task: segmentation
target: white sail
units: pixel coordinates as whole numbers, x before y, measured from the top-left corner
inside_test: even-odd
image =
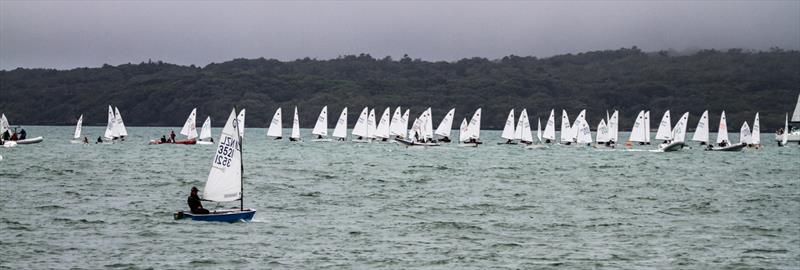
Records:
[[[676,124],[672,131],[672,137],[674,142],[685,142],[685,136],[688,123],[689,112],[685,112]]]
[[[645,133],[645,139],[647,143],[650,143],[651,141],[650,130],[651,132],[650,119],[650,111],[646,111],[644,115]]]
[[[196,108],[194,108],[191,112],[183,126],[180,132],[180,134],[187,136],[189,140],[190,139],[196,138],[198,135],[196,129]]]
[[[800,93],[798,96],[798,100],[792,116],[791,121],[794,122],[800,122]]]
[[[327,136],[327,106],[324,106],[321,111],[319,115],[316,123],[314,128],[312,132],[312,134],[324,136]]]
[[[572,127],[577,127],[577,126],[580,121],[585,120],[586,109],[585,111],[585,109],[581,111],[580,111],[579,115],[576,117]],[[570,136],[570,140],[575,141],[577,141],[577,137],[579,134],[579,129],[575,128],[571,128],[570,131],[571,131]],[[587,124],[588,126],[588,122],[587,120]]]
[[[365,107],[361,112],[357,121],[351,133],[355,136],[363,137],[367,137],[368,133],[368,123],[367,125],[369,115],[369,111],[368,107]]]
[[[572,141],[571,136],[572,131],[571,131],[569,118],[566,111],[562,109],[561,130],[560,134],[560,138],[561,142],[570,142]]]
[[[509,113],[503,130],[501,134],[501,137],[505,139],[511,140],[515,139],[515,135],[514,124],[515,126],[514,115],[515,117],[514,109],[511,109]]]
[[[782,138],[781,144],[782,146],[786,146],[788,141],[788,137],[790,133],[788,125],[788,114],[786,114],[785,121],[785,125]]]
[[[540,118],[537,118],[538,123],[537,126],[537,137],[539,142],[542,142],[542,135],[541,122]]]
[[[381,117],[380,121],[377,127],[375,137],[380,138],[388,139],[390,136],[390,120],[389,118],[391,110],[388,106],[383,113]]]
[[[410,109],[406,109],[402,117],[402,123],[400,128],[402,132],[401,134],[403,134],[400,136],[404,136],[407,130],[408,126],[409,119],[410,115]]]
[[[542,138],[550,140],[555,140],[555,128],[554,111],[552,108],[547,122],[546,126],[542,135]]]
[[[469,133],[468,124],[466,119],[465,117],[462,121],[462,122],[459,129],[459,141],[464,142],[468,141],[469,139]]]
[[[401,112],[401,108],[398,106],[394,112],[394,113],[391,120],[390,129],[390,136],[399,136],[404,137],[405,135],[405,127],[400,126],[403,124],[403,120]]]
[[[753,124],[752,129],[751,144],[758,145],[760,144],[760,125],[759,114],[757,111]]]
[[[201,133],[200,131],[199,139],[203,140],[204,139],[210,138],[212,137],[211,132],[211,122],[210,115],[204,122],[201,128]]]
[[[596,142],[601,143],[607,142],[610,140],[610,136],[608,127],[606,123],[605,119],[601,119],[601,120],[597,127]]]
[[[347,107],[345,107],[342,111],[335,127],[332,136],[335,137],[339,138],[343,138],[343,139],[347,137],[346,133],[347,129]]]
[[[726,118],[724,110],[721,115],[718,131],[717,136],[716,143],[718,144],[724,141],[729,143],[730,142],[728,136]]]
[[[237,126],[243,126],[236,117],[235,109],[230,114],[220,136],[218,147],[213,159],[211,168],[203,193],[203,199],[218,202],[226,202],[239,200],[241,197],[242,182],[241,173],[241,138]]]
[[[5,115],[3,113],[1,117],[0,115],[0,134],[2,134],[9,130],[10,130],[10,125]]]
[[[533,141],[528,115],[526,109],[524,109],[520,115],[518,123],[516,129],[516,133],[519,133],[519,139],[523,142],[530,143],[534,142]]]
[[[644,120],[645,122],[644,116],[645,112],[644,111],[640,111],[640,112],[637,116],[636,120],[630,134],[628,141],[637,142],[646,142],[646,140],[645,135],[646,137],[645,128],[646,126]]]
[[[662,118],[658,129],[655,138],[658,140],[672,140],[672,130],[671,123],[670,112],[668,109],[664,114]]]
[[[608,124],[610,138],[609,139],[615,141],[613,142],[618,142],[619,140],[618,132],[619,130],[619,114],[617,110],[616,109],[609,119]]]
[[[577,133],[576,142],[579,144],[585,144],[592,143],[592,140],[591,131],[587,121],[586,121],[584,117],[579,117],[578,120],[579,122],[575,125],[577,125]]]
[[[425,118],[424,127],[423,125],[424,131],[425,139],[433,139],[433,135],[434,131],[433,126],[433,120],[432,111],[430,107],[426,110],[425,114]]]
[[[752,142],[751,137],[751,132],[749,126],[745,120],[740,130],[740,135],[739,140],[740,138],[740,144],[749,144]]]
[[[114,133],[119,135],[120,136],[127,136],[128,134],[122,117],[120,112],[116,106],[114,109],[115,110],[116,120],[114,127],[115,130]]]
[[[299,119],[297,107],[295,105],[294,112],[294,116],[293,120],[292,129],[291,133],[290,138],[299,139],[300,137],[300,132]]]
[[[424,140],[424,136],[422,134],[422,123],[420,119],[419,118],[415,118],[415,119],[410,130],[409,131],[408,138],[413,141],[419,141]]]
[[[114,131],[115,119],[116,118],[113,110],[111,106],[109,104],[108,109],[108,115],[107,126],[104,134],[104,138],[109,139],[113,139],[114,135]]]
[[[693,136],[692,141],[696,141],[708,143],[709,139],[709,125],[708,110],[704,111],[698,123]]]
[[[469,129],[470,138],[472,138],[478,140],[480,137],[481,112],[481,108],[478,108],[473,115],[471,119],[468,127]]]
[[[242,109],[237,116],[238,130],[239,133],[242,140],[244,139],[245,123],[245,109]]]
[[[455,108],[452,108],[446,115],[442,120],[437,128],[435,132],[436,135],[439,135],[445,137],[449,137],[451,132],[454,115]]]
[[[377,129],[376,124],[376,119],[374,108],[370,109],[368,117],[367,126],[367,133],[366,137],[369,138],[373,138],[375,137],[376,129]]]
[[[79,139],[81,135],[82,125],[83,120],[83,116],[81,115],[78,120],[76,126],[74,134],[74,139]]]
[[[267,131],[267,136],[276,137],[282,137],[282,108],[278,108],[275,113],[272,119],[269,127]]]

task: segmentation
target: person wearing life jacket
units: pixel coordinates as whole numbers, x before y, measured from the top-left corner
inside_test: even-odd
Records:
[[[170,133],[170,141],[171,143],[175,143],[175,139],[176,135],[175,135],[174,131],[171,130]]]
[[[192,214],[209,214],[210,212],[202,206],[201,200],[197,194],[198,190],[196,187],[192,187],[190,195],[187,200],[188,205]]]
[[[89,144],[89,142],[88,137],[85,136],[83,140],[84,145],[85,144]]]
[[[103,143],[102,136],[99,136],[96,141],[96,145],[97,144]]]
[[[21,129],[19,137],[19,140],[25,140],[27,137],[27,132],[23,129]]]

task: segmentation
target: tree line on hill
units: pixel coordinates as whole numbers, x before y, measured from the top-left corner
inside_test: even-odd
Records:
[[[378,118],[387,106],[411,108],[411,120],[431,106],[436,125],[450,108],[456,108],[455,130],[464,117],[470,118],[476,108],[483,108],[482,129],[502,129],[509,110],[515,107],[517,114],[526,107],[534,130],[539,117],[545,125],[551,109],[556,110],[556,122],[560,124],[561,110],[566,109],[572,121],[581,109],[587,109],[587,119],[594,128],[607,111],[620,110],[620,130],[629,130],[639,110],[651,110],[652,128],[657,127],[664,110],[671,110],[674,123],[683,112],[690,112],[689,130],[693,129],[703,110],[709,110],[713,132],[722,110],[726,111],[730,131],[736,132],[744,120],[751,124],[756,112],[760,112],[762,132],[770,132],[783,124],[784,114],[794,108],[800,87],[800,52],[775,48],[768,51],[721,50],[704,50],[688,55],[675,55],[667,51],[647,52],[632,48],[560,55],[545,58],[509,56],[494,60],[476,57],[452,62],[413,59],[407,56],[397,60],[387,57],[378,59],[366,54],[342,56],[331,60],[301,59],[285,62],[272,59],[240,59],[198,67],[156,62],[64,70],[22,68],[0,71],[0,111],[6,114],[13,124],[66,125],[74,124],[81,113],[87,125],[105,125],[108,105],[118,106],[128,126],[181,126],[193,107],[198,109],[198,126],[209,114],[215,126],[221,126],[233,106],[247,109],[247,127],[267,127],[276,109],[283,107],[284,122],[290,123],[294,106],[298,106],[301,127],[312,128],[323,105],[328,106],[329,128],[333,127],[343,107],[348,107],[350,128],[364,106],[375,107]]]

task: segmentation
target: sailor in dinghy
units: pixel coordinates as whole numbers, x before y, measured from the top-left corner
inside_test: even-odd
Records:
[[[227,222],[250,221],[256,213],[255,209],[244,208],[243,191],[243,164],[242,155],[243,145],[242,141],[243,135],[243,126],[244,113],[238,118],[234,109],[226,122],[219,140],[218,149],[215,153],[203,193],[203,201],[225,202],[240,201],[240,208],[222,209],[210,211],[204,211],[199,201],[193,203],[192,197],[188,198],[193,211],[179,211],[174,214],[175,219],[189,218],[195,221],[214,221]]]

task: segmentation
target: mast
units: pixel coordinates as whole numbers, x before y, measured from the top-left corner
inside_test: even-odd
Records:
[[[244,199],[243,184],[244,169],[243,162],[243,143],[242,138],[243,140],[242,134],[239,129],[238,117],[234,120],[236,120],[234,127],[239,140],[240,154],[240,173],[241,171],[240,178],[240,211],[243,211],[243,203]]]

